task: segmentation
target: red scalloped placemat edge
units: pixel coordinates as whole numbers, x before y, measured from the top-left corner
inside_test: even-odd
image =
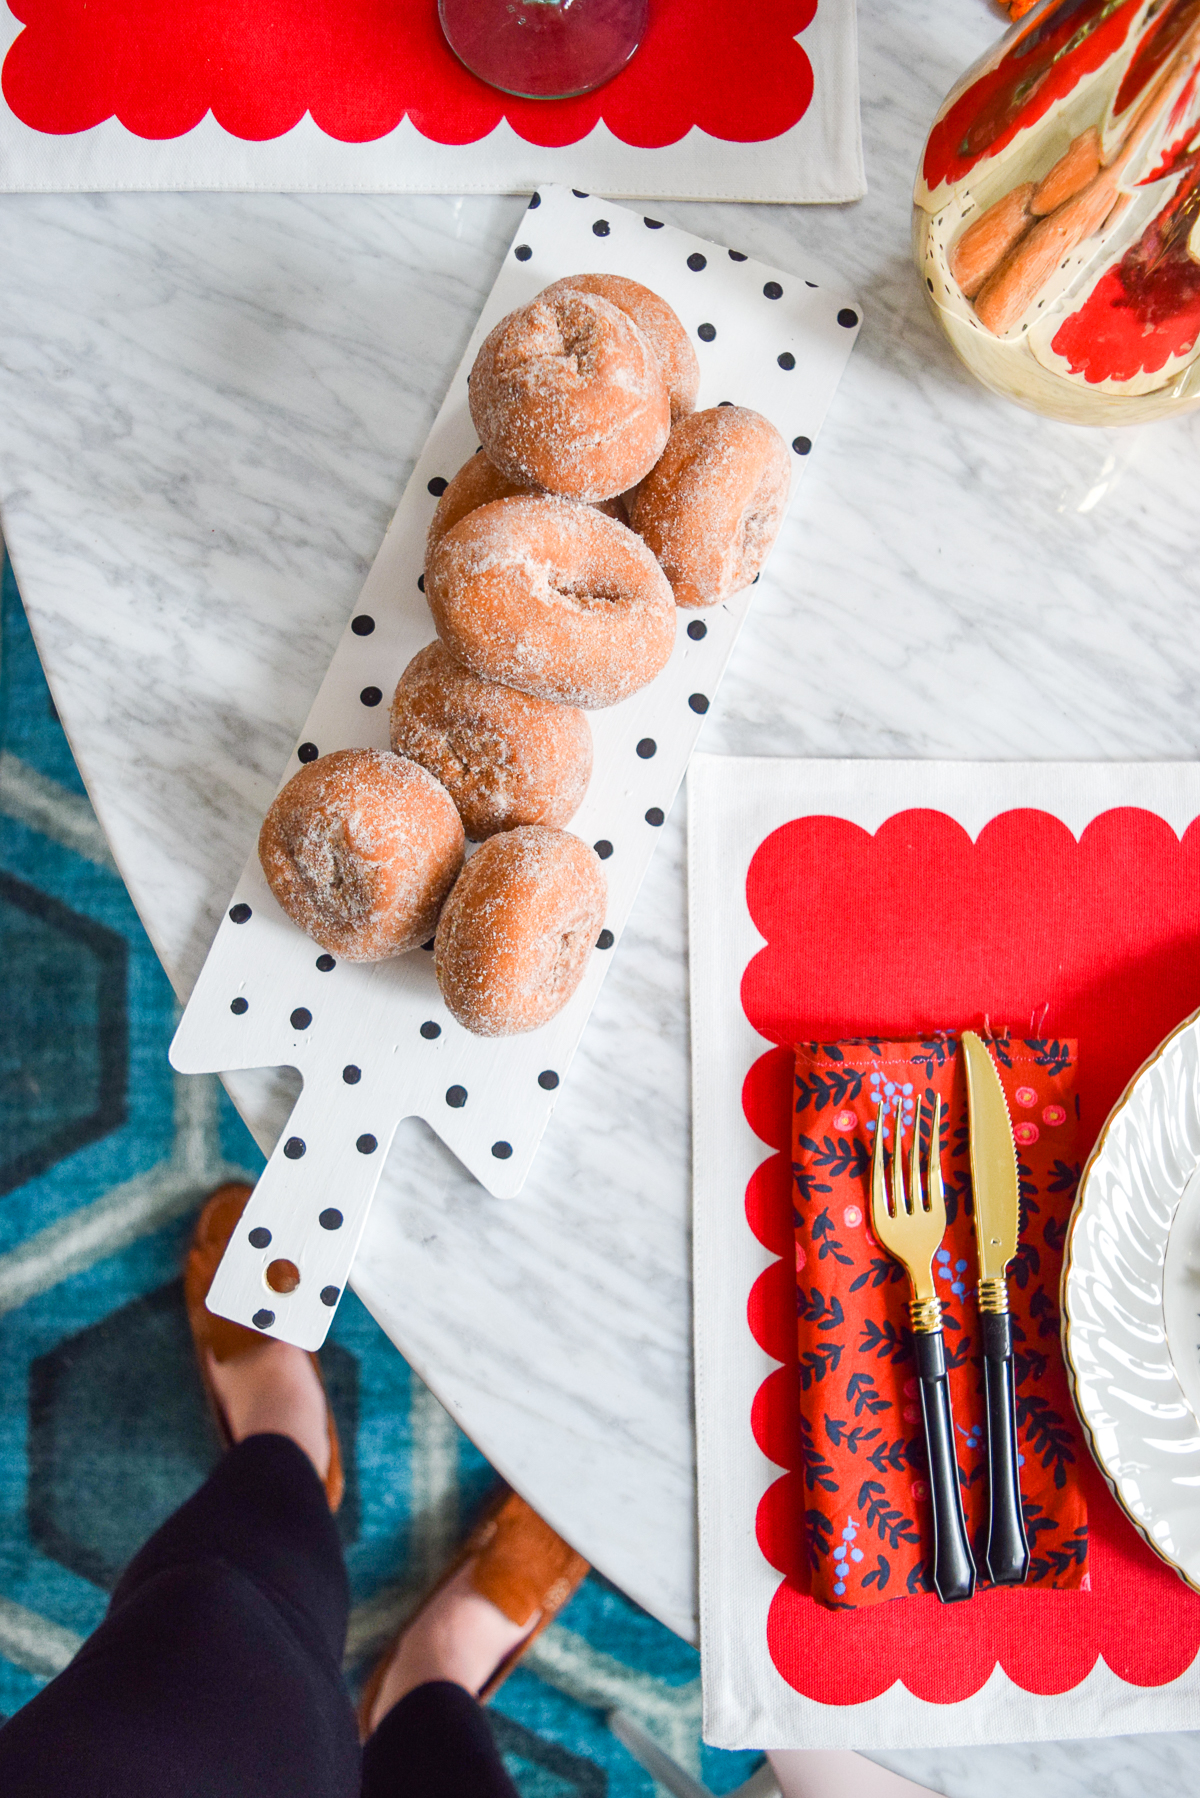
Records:
[[[1130,1076],[1181,1018],[1200,1004],[1200,825],[1180,838],[1151,812],[1122,808],[1098,816],[1079,839],[1048,813],[1026,810],[1001,814],[975,842],[946,815],[921,809],[895,815],[873,835],[841,819],[798,819],[770,834],[754,855],[747,882],[747,905],[766,942],[742,977],[742,1006],[755,1029],[780,1044],[871,1034],[895,1037],[980,1023],[980,996],[987,994],[993,1024],[1026,1025],[1031,1007],[1048,1009],[1039,1031],[1080,1038],[1083,1154]],[[852,1612],[831,1612],[810,1599],[799,1518],[804,1502],[799,1444],[790,1147],[792,1051],[783,1045],[760,1056],[744,1081],[743,1108],[753,1131],[773,1150],[748,1182],[745,1212],[756,1238],[780,1257],[756,1282],[746,1312],[754,1338],[780,1364],[756,1395],[751,1424],[762,1452],[786,1470],[760,1502],[756,1529],[763,1555],[782,1575],[768,1618],[768,1649],[781,1676],[802,1694],[827,1704],[863,1703],[901,1681],[913,1695],[933,1703],[956,1703],[978,1691],[998,1664],[1023,1690],[1045,1696],[1071,1690],[1100,1658],[1130,1685],[1161,1686],[1182,1675],[1200,1648],[1200,1597],[1150,1551],[1118,1509],[1089,1455],[1081,1457],[1090,1521],[1090,1590],[985,1592],[963,1607],[920,1595]]]
[[[782,135],[805,115],[814,94],[813,65],[795,36],[813,21],[818,0],[758,0],[751,29],[743,12],[721,0],[655,0],[644,42],[622,73],[595,93],[557,102],[524,100],[500,93],[470,74],[449,49],[438,25],[436,0],[394,6],[387,0],[102,0],[9,0],[10,10],[25,26],[7,52],[1,84],[14,116],[35,131],[62,136],[88,130],[113,117],[143,140],[169,140],[191,131],[210,113],[222,129],[242,141],[265,141],[284,135],[309,114],[323,134],[346,143],[372,142],[390,134],[407,116],[423,137],[446,146],[479,142],[505,119],[520,139],[545,148],[576,144],[601,121],[624,144],[650,150],[679,142],[693,127],[726,142],[765,142]]]

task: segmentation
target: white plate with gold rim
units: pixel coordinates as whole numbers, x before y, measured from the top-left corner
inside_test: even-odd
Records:
[[[1139,1070],[1111,1114],[1084,1170],[1069,1229],[1062,1285],[1063,1348],[1076,1405],[1098,1464],[1119,1504],[1150,1546],[1200,1591],[1200,1015],[1199,1011],[1181,1023]]]

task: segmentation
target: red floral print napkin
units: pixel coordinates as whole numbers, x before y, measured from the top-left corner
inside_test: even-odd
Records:
[[[793,1181],[805,1516],[813,1598],[832,1608],[853,1608],[932,1589],[925,1567],[933,1541],[922,1418],[908,1322],[909,1279],[870,1231],[869,1170],[878,1103],[900,1112],[907,1137],[921,1096],[927,1128],[935,1093],[942,1098],[942,1160],[948,1227],[936,1257],[964,1510],[982,1581],[987,1517],[986,1415],[975,1297],[978,1271],[973,1228],[965,1070],[956,1037],[947,1034],[911,1042],[859,1041],[795,1046]],[[1087,1588],[1087,1510],[1075,1463],[1076,1439],[1059,1342],[1058,1287],[1066,1226],[1080,1172],[1076,1151],[1075,1042],[1001,1039],[990,1044],[1014,1124],[1022,1201],[1021,1241],[1008,1275],[1014,1337],[1021,1488],[1031,1555],[1030,1585]]]

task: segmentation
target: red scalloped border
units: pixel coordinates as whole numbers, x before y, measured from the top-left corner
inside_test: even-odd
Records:
[[[987,993],[993,1022],[1028,1023],[1031,1003],[1049,1005],[1044,1031],[1081,1039],[1082,1149],[1085,1154],[1128,1078],[1185,1013],[1200,1006],[1200,824],[1179,838],[1153,813],[1123,808],[1098,817],[1078,842],[1059,820],[1035,810],[1002,814],[973,843],[954,820],[930,810],[892,816],[874,835],[834,818],[800,818],[772,833],[754,855],[747,881],[747,906],[766,943],[745,969],[740,997],[750,1023],[777,1044],[869,1034],[899,1037],[980,1023],[979,997]],[[1090,1459],[1082,1464],[1090,1521],[1091,1590],[987,1592],[968,1605],[946,1607],[924,1595],[850,1612],[831,1612],[810,1599],[798,1517],[803,1507],[799,1449],[790,1149],[792,1053],[782,1045],[762,1055],[747,1074],[741,1101],[752,1130],[773,1150],[747,1185],[746,1217],[757,1239],[780,1258],[755,1282],[746,1313],[754,1338],[780,1365],[756,1394],[751,1422],[760,1449],[786,1471],[759,1503],[756,1534],[764,1556],[783,1576],[770,1607],[767,1630],[771,1659],[789,1686],[824,1704],[852,1704],[878,1697],[897,1680],[928,1703],[956,1703],[978,1692],[998,1664],[1024,1691],[1047,1696],[1071,1690],[1099,1658],[1132,1686],[1161,1686],[1182,1675],[1200,1650],[1200,1598],[1149,1550],[1123,1517]],[[1119,1042],[1105,1024],[1121,1017]]]
[[[15,116],[34,130],[59,136],[88,130],[113,117],[139,138],[169,140],[194,129],[209,112],[223,129],[243,141],[273,140],[295,127],[307,113],[327,136],[348,143],[378,141],[408,117],[422,136],[444,145],[474,144],[504,120],[529,144],[557,148],[580,142],[600,121],[627,146],[657,149],[677,142],[695,127],[722,141],[759,142],[776,138],[801,120],[813,99],[813,65],[795,37],[813,21],[818,0],[758,0],[751,16],[724,0],[655,0],[644,42],[623,73],[595,93],[564,101],[524,101],[499,93],[471,75],[448,50],[434,0],[204,0],[9,0],[10,10],[25,26],[4,61],[2,91]]]

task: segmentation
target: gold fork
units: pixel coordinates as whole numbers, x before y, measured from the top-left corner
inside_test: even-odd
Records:
[[[941,1318],[942,1306],[935,1287],[931,1263],[947,1228],[940,1158],[941,1099],[935,1095],[926,1186],[922,1186],[920,1160],[921,1098],[917,1097],[906,1191],[902,1152],[902,1116],[898,1103],[894,1125],[890,1201],[885,1170],[886,1101],[879,1102],[870,1180],[872,1228],[880,1243],[906,1270],[913,1290],[909,1308],[920,1389],[934,1513],[933,1583],[941,1602],[957,1602],[973,1596],[976,1573],[964,1525]]]

